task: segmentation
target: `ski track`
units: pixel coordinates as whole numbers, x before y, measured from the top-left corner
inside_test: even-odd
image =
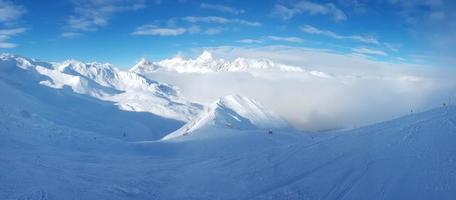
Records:
[[[344,157],[344,155],[340,155],[335,158],[325,162],[324,163],[313,168],[309,170],[307,170],[299,174],[294,175],[294,176],[289,178],[285,178],[285,180],[279,181],[273,185],[267,186],[269,187],[264,188],[252,195],[245,198],[243,199],[253,199],[258,196],[268,193],[272,191],[278,190],[288,185],[290,185],[299,181],[307,176],[316,172],[317,171],[321,170],[326,167],[332,164],[333,164],[339,160]]]

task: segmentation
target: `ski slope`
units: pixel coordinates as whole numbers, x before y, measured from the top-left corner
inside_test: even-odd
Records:
[[[277,131],[270,135],[260,130],[207,129],[203,131],[218,131],[220,137],[200,138],[201,134],[188,135],[185,140],[130,142],[101,135],[97,133],[77,130],[32,118],[19,113],[1,116],[0,147],[0,199],[7,199],[453,199],[456,194],[456,150],[453,145],[456,140],[456,106],[437,109],[350,131],[324,134],[307,134]]]

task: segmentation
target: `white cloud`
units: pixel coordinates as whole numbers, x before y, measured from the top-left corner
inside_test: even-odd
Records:
[[[17,20],[18,20],[26,13],[26,9],[22,6],[17,4],[12,1],[6,0],[0,0],[0,25],[2,24],[7,26],[8,27],[12,27],[12,25],[15,25]],[[12,37],[17,35],[26,31],[26,28],[20,27],[16,28],[0,29],[0,48],[14,48],[18,45],[17,44],[6,41],[8,40]]]
[[[347,18],[343,11],[338,8],[333,4],[332,3],[320,4],[308,1],[301,1],[295,5],[296,8],[311,15],[331,15],[335,21],[339,21],[346,20]]]
[[[145,8],[145,0],[99,0],[95,1],[85,0],[81,0],[79,1],[72,1],[74,4],[74,14],[69,17],[68,21],[68,25],[72,32],[79,31],[95,31],[101,27],[108,25],[111,18],[116,14],[121,12],[138,10]]]
[[[204,32],[209,35],[214,35],[218,34],[222,32],[222,29],[218,28],[209,28]]]
[[[389,55],[385,52],[380,50],[371,49],[367,48],[353,48],[352,51],[356,53],[364,54],[375,55],[382,56],[386,56]]]
[[[15,48],[17,45],[13,43],[4,42],[0,42],[0,48]]]
[[[297,14],[301,13],[302,12],[298,9],[294,8],[289,8],[280,4],[275,4],[273,8],[272,15],[280,18],[284,20],[288,20],[292,18]]]
[[[4,29],[0,29],[0,48],[14,48],[18,45],[7,41],[7,40],[11,39],[10,38],[26,31],[28,29],[21,27],[20,28]]]
[[[163,36],[175,36],[184,34],[187,30],[184,28],[166,28],[158,27],[154,25],[145,25],[140,27],[139,27],[131,34],[136,35],[144,35]]]
[[[201,32],[201,28],[199,26],[195,25],[192,25],[188,28],[187,29],[188,33],[192,34],[196,34]]]
[[[5,0],[0,0],[0,22],[5,23],[9,23],[18,19],[26,12],[25,8],[23,6],[19,5],[16,4],[11,1]]]
[[[28,29],[21,27],[20,28],[6,29],[0,29],[0,35],[13,36],[24,32]]]
[[[82,34],[77,32],[67,31],[69,32],[64,32],[60,34],[60,37],[67,38],[75,38],[81,36]]]
[[[182,35],[187,33],[192,34],[200,34],[213,35],[220,34],[223,30],[222,28],[216,27],[210,27],[204,30],[200,27],[196,25],[192,25],[187,28],[181,27],[161,27],[154,25],[144,25],[139,27],[131,34],[136,35],[141,35],[162,36],[175,36]]]
[[[301,31],[311,34],[323,35],[329,37],[336,39],[346,39],[360,42],[364,43],[375,44],[379,45],[379,42],[375,37],[371,36],[351,35],[341,35],[331,31],[327,30],[322,30],[315,27],[308,25],[304,25],[306,26],[300,27]]]
[[[273,8],[272,14],[286,20],[293,18],[295,15],[303,13],[314,16],[315,15],[324,15],[331,16],[334,21],[343,21],[347,19],[347,17],[343,11],[337,7],[332,3],[317,3],[305,0],[303,1],[299,1],[294,3],[288,7],[280,4],[276,4]]]
[[[240,43],[253,44],[259,44],[264,42],[261,40],[246,38],[247,39],[243,39],[236,41]]]
[[[267,36],[268,39],[276,41],[282,41],[286,42],[299,43],[303,42],[304,40],[300,38],[296,37],[288,37],[272,36]]]
[[[243,19],[232,18],[227,18],[215,16],[205,16],[201,17],[195,16],[188,16],[181,19],[190,23],[201,23],[199,22],[206,23],[226,24],[233,24],[249,26],[258,27],[256,26],[261,26],[261,23],[259,22],[243,20]]]
[[[73,32],[64,32],[59,36],[66,38],[73,38],[77,37],[81,35],[81,33]]]
[[[229,6],[218,4],[214,4],[202,3],[201,2],[200,7],[206,9],[210,9],[225,13],[227,13],[237,15],[244,13],[245,11],[241,9],[237,9]]]

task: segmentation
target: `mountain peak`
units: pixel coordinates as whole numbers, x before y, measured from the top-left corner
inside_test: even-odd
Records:
[[[145,58],[141,58],[136,65],[135,65],[128,71],[133,72],[144,72],[153,71],[157,69],[159,67],[152,62]]]
[[[145,58],[141,58],[137,64],[148,65],[146,64],[151,64],[151,62]]]
[[[237,94],[220,97],[219,99],[209,106],[197,117],[178,130],[164,137],[163,140],[171,139],[186,135],[207,128],[217,128],[243,130],[268,129],[286,129],[290,128],[289,124],[282,118],[273,112],[263,106],[254,100]]]
[[[206,50],[204,51],[203,51],[201,55],[196,59],[201,60],[205,60],[203,61],[213,60],[212,52],[211,54],[210,52]]]

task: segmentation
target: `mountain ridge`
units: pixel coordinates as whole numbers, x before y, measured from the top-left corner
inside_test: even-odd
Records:
[[[182,121],[187,121],[194,117],[200,110],[202,106],[200,104],[191,102],[181,96],[177,88],[173,86],[152,80],[140,74],[120,70],[107,63],[103,64],[94,62],[90,63],[85,63],[74,60],[69,60],[59,63],[47,63],[8,53],[4,53],[0,55],[0,61],[2,65],[2,70],[17,70],[14,68],[19,68],[41,77],[37,81],[42,85],[57,89],[69,88],[76,93],[87,95],[105,101],[115,102],[122,109],[130,111],[135,111],[150,112],[157,115]]]
[[[183,136],[209,128],[215,128],[239,130],[265,130],[265,132],[276,130],[294,130],[287,121],[281,117],[254,100],[237,94],[234,94],[221,97],[209,106],[195,118],[179,129],[174,132],[169,134],[162,139],[167,140]]]
[[[209,51],[205,50],[195,59],[184,59],[181,55],[177,55],[176,57],[155,62],[148,61],[147,59],[143,58],[134,66],[129,70],[132,72],[144,74],[153,73],[160,70],[173,71],[179,73],[212,73],[235,72],[246,72],[259,77],[262,73],[280,72],[291,73],[304,73],[304,74],[320,78],[331,78],[332,75],[320,71],[312,70],[306,70],[300,67],[287,65],[279,63],[277,63],[267,59],[250,59],[239,57],[231,61],[229,61],[222,59],[216,59]]]

